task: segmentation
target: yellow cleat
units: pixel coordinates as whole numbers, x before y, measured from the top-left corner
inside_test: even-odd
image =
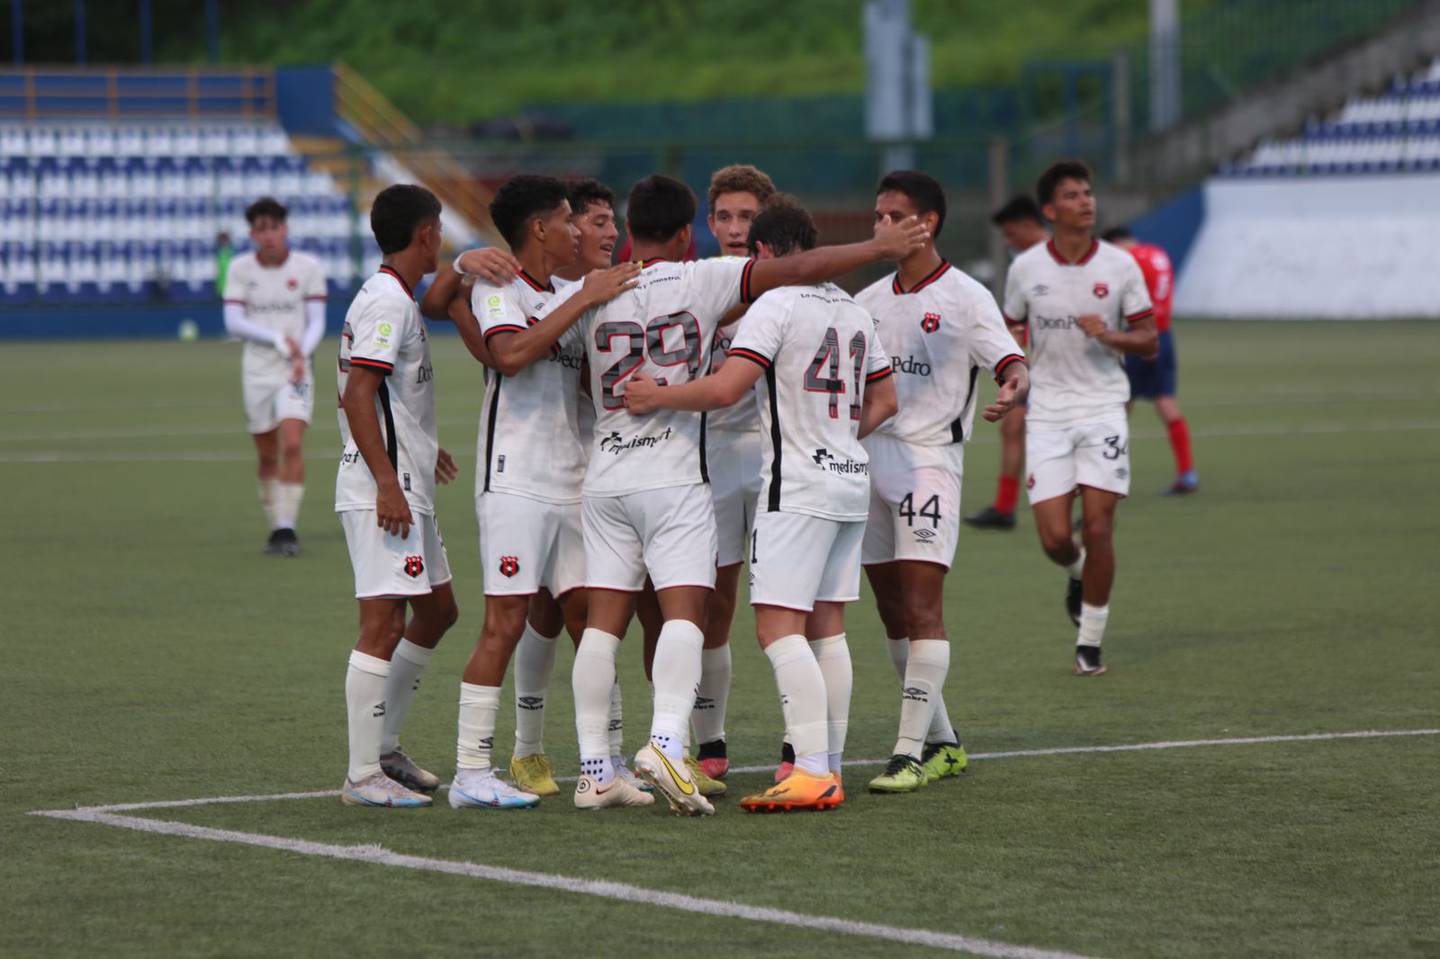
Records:
[[[701,794],[708,798],[716,798],[725,795],[729,789],[723,781],[710,777],[704,770],[699,762],[687,753],[685,757],[685,764]]]
[[[785,780],[772,786],[763,793],[746,797],[739,804],[744,811],[767,813],[809,810],[820,811],[834,809],[844,802],[843,786],[837,774],[831,773],[824,776],[815,776],[797,768]]]
[[[560,790],[554,779],[554,768],[543,752],[524,757],[512,758],[509,769],[512,782],[520,790],[542,797],[558,794]]]

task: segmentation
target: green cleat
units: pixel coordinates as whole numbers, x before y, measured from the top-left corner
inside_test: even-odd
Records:
[[[884,772],[870,781],[867,788],[873,793],[903,793],[912,792],[927,784],[928,780],[925,771],[917,760],[912,756],[897,753],[891,757]]]
[[[922,767],[927,785],[940,779],[959,775],[965,771],[968,765],[968,759],[963,746],[957,743],[926,744],[922,760]]]

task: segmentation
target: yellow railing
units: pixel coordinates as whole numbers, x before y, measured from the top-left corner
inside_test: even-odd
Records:
[[[276,111],[275,71],[262,68],[220,68],[190,67],[153,69],[112,67],[90,68],[36,67],[0,70],[0,117],[32,120],[96,117],[111,119],[166,116],[244,118],[273,118]]]

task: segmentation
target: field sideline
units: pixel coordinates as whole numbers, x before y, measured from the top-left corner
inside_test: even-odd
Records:
[[[1143,405],[1133,418],[1134,495],[1120,508],[1118,581],[1106,645],[1110,675],[1084,682],[1068,675],[1073,632],[1061,609],[1062,576],[1046,563],[1027,519],[1014,534],[962,532],[947,614],[956,646],[946,697],[976,759],[968,775],[901,798],[865,795],[868,765],[848,768],[848,804],[829,816],[747,817],[728,799],[710,821],[678,820],[653,809],[579,815],[564,792],[530,813],[353,811],[332,798],[344,771],[343,675],[355,617],[350,572],[332,502],[335,453],[333,341],[322,345],[300,560],[267,558],[239,401],[239,347],[220,343],[7,343],[1,353],[0,473],[9,504],[1,572],[15,619],[5,641],[9,745],[0,764],[2,955],[446,953],[517,956],[672,952],[801,956],[933,954],[1134,956],[1439,955],[1440,763],[1439,497],[1432,477],[1440,459],[1440,324],[1237,324],[1179,323],[1182,404],[1190,418],[1204,491],[1190,501],[1159,498],[1171,467],[1159,420]],[[435,338],[441,444],[458,454],[463,476],[439,496],[462,620],[440,648],[410,718],[406,749],[445,777],[453,771],[456,686],[483,610],[472,503],[480,376],[456,339]],[[764,783],[781,722],[769,668],[741,611],[728,727],[737,796]],[[898,704],[878,622],[867,599],[853,609],[849,633],[856,674],[848,759],[881,759],[892,745]],[[575,772],[568,652],[559,655],[546,743],[562,774]],[[641,746],[649,712],[636,642],[621,650],[629,750]],[[987,424],[967,454],[966,512],[991,496],[998,448]],[[300,792],[322,796],[154,807],[154,803]],[[1103,747],[1251,738],[1271,741],[1105,751]],[[513,716],[502,710],[496,757],[508,758]],[[1422,734],[1326,739],[1319,736],[1367,731]],[[27,813],[64,809],[75,822]]]

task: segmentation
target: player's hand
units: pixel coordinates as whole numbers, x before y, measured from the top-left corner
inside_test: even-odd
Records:
[[[597,305],[606,303],[622,293],[635,287],[638,282],[638,277],[643,268],[639,262],[630,261],[604,269],[594,270],[587,274],[584,280],[582,294],[588,302]]]
[[[306,358],[298,342],[290,337],[285,337],[290,352],[289,359],[291,366],[290,382],[297,386],[303,382],[306,376],[307,370]]]
[[[1103,318],[1097,314],[1084,314],[1076,318],[1077,324],[1086,336],[1092,338],[1099,338],[1106,328]]]
[[[995,401],[987,405],[982,412],[982,417],[989,422],[997,422],[1015,408],[1016,404],[1019,384],[1017,380],[1009,380],[1001,385]]]
[[[376,503],[377,524],[388,533],[403,538],[407,537],[414,520],[408,504],[398,484],[393,481],[378,488]]]
[[[659,408],[657,401],[660,384],[638,372],[626,381],[623,397],[628,413],[637,416],[652,412]]]
[[[458,477],[458,466],[449,452],[443,448],[439,448],[435,473],[435,482],[440,485],[447,485]]]
[[[874,240],[879,246],[883,259],[892,260],[903,259],[913,251],[922,247],[930,240],[930,232],[917,218],[912,216],[898,222],[887,219],[877,220],[874,230]]]
[[[465,251],[458,259],[458,264],[464,273],[477,275],[495,285],[503,285],[512,281],[520,272],[521,266],[518,260],[510,253],[497,247],[492,246]]]

